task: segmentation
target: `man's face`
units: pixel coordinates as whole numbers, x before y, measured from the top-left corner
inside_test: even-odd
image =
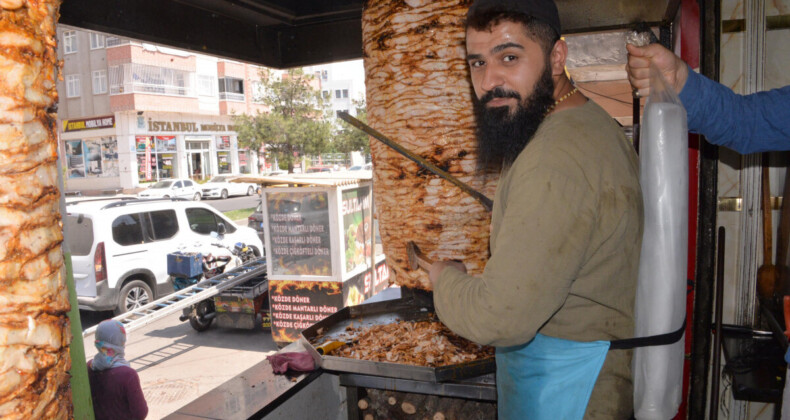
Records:
[[[467,59],[470,69],[472,83],[477,97],[488,108],[508,106],[510,115],[514,115],[520,98],[522,102],[532,94],[536,84],[544,72],[546,65],[546,57],[540,45],[528,37],[524,26],[520,23],[504,21],[494,26],[491,31],[478,31],[471,28],[467,30]]]
[[[544,51],[537,42],[528,37],[525,28],[519,23],[505,21],[493,27],[491,31],[467,29],[467,56],[476,97],[474,108],[477,123],[478,163],[482,169],[497,170],[510,165],[527,145],[543,120],[547,109],[554,102],[553,93],[554,87],[551,65]]]

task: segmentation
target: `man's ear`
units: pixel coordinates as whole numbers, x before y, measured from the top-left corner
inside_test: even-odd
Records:
[[[549,59],[551,64],[552,76],[559,76],[565,73],[565,67],[568,50],[566,42],[563,39],[559,39],[554,45],[550,53]]]

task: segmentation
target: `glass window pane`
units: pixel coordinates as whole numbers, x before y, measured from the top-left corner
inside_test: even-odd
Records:
[[[82,216],[84,215],[67,214],[66,218],[64,239],[68,245],[72,255],[79,256],[84,256],[89,255],[92,248],[94,239],[93,232],[92,219]]]
[[[113,221],[112,226],[112,235],[115,242],[121,245],[126,245],[143,244],[143,236],[142,227],[140,223],[140,214],[128,214],[120,216]]]
[[[178,226],[177,217],[174,210],[163,210],[161,211],[155,211],[149,213],[151,219],[155,240],[161,240],[173,237],[178,231]]]
[[[215,214],[207,209],[199,208],[186,209],[186,214],[190,228],[194,232],[207,235],[213,231],[217,232],[217,222]]]
[[[176,172],[177,165],[177,161],[176,157],[174,153],[168,153],[164,154],[157,154],[157,159],[159,175],[159,179],[165,179],[174,177]]]
[[[224,151],[220,151],[222,152],[217,152],[218,173],[223,174],[227,173],[231,173],[230,158],[230,152]]]

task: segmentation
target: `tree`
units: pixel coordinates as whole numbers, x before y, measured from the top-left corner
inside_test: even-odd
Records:
[[[234,116],[239,145],[252,150],[259,150],[264,144],[268,153],[282,165],[286,165],[289,173],[293,173],[294,163],[298,157],[307,154],[319,154],[325,151],[329,144],[332,126],[327,117],[327,111],[318,89],[312,85],[313,75],[307,75],[300,69],[289,69],[278,78],[269,68],[259,72],[262,86],[261,102],[268,108],[268,112],[259,112],[255,115],[242,114]]]
[[[349,153],[355,151],[359,151],[365,154],[370,154],[370,140],[367,134],[345,122],[340,121],[341,127],[335,134],[333,145],[334,149],[338,152],[345,153]],[[362,122],[367,123],[367,117],[366,104],[364,98],[352,101],[356,111],[356,118]]]

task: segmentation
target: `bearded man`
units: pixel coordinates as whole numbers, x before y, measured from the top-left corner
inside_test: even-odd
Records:
[[[474,106],[478,125],[479,164],[502,171],[494,200],[490,246],[491,254],[481,278],[467,275],[462,264],[454,262],[435,262],[430,269],[436,311],[442,322],[459,335],[478,343],[496,346],[499,419],[627,419],[632,413],[631,352],[609,344],[634,336],[633,312],[643,220],[643,212],[636,154],[621,129],[604,110],[581,94],[564,73],[568,45],[560,38],[560,20],[553,0],[476,0],[467,16],[467,57],[476,99]]]

